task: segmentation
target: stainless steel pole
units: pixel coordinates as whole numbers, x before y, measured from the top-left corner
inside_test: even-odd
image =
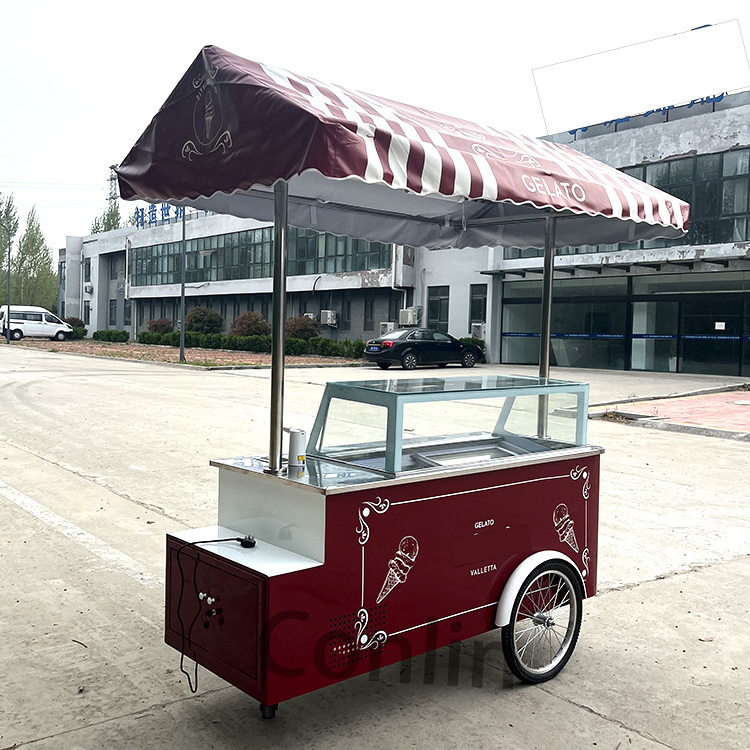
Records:
[[[186,241],[185,208],[182,206],[182,234],[181,257],[181,286],[180,309],[180,345],[179,360],[182,364],[186,362],[185,353],[185,294],[186,272]]]
[[[542,305],[540,332],[539,379],[548,379],[550,370],[551,334],[551,317],[553,286],[556,217],[549,216],[545,220],[545,236]],[[538,407],[538,437],[546,437],[547,427],[548,396],[540,396]]]
[[[288,184],[280,179],[274,186],[274,263],[271,368],[271,387],[269,457],[268,473],[276,474],[280,473],[282,465],[283,401],[284,369],[284,344],[287,246]]]
[[[545,221],[545,239],[541,320],[540,337],[539,376],[543,378],[549,378],[551,341],[551,321],[552,293],[554,266],[555,240],[555,225],[556,219],[548,216]]]

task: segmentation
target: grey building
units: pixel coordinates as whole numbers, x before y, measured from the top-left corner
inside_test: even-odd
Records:
[[[750,91],[732,95],[702,98],[680,107],[670,107],[550,137],[690,202],[691,208],[690,231],[679,241],[660,240],[615,246],[590,246],[561,249],[555,263],[553,319],[553,363],[563,366],[742,375],[750,375]],[[537,362],[542,259],[536,250],[496,249],[486,272],[491,275],[495,303],[491,318],[494,324],[493,355],[505,364]]]
[[[178,324],[181,292],[182,219],[171,216],[141,227],[130,227],[86,237],[68,237],[65,250],[60,256],[62,288],[60,311],[82,319],[90,331],[111,329],[128,330],[133,337],[154,319],[167,318]],[[414,249],[290,228],[286,311],[289,317],[306,313],[323,323],[323,335],[336,339],[365,339],[380,334],[380,323],[399,320],[399,311],[413,304]],[[259,221],[200,212],[186,214],[186,308],[208,307],[220,313],[227,332],[234,320],[245,312],[255,311],[270,319],[272,286],[272,227]],[[171,207],[164,207],[163,217]]]
[[[588,246],[559,249],[555,262],[552,361],[558,366],[750,375],[750,92],[702,99],[549,137],[657,186],[691,203],[690,232],[679,241],[658,240],[614,246]],[[542,264],[541,251],[498,247],[434,252],[290,229],[287,314],[310,314],[324,323],[324,335],[337,339],[366,339],[399,322],[400,311],[408,308],[410,321],[449,332],[458,337],[473,335],[486,339],[488,361],[527,365],[538,361]],[[84,318],[90,329],[126,328],[134,335],[155,318],[178,319],[182,221],[165,218],[150,225],[68,240],[62,260],[61,313]],[[187,303],[219,310],[227,329],[238,315],[252,309],[269,318],[271,291],[271,229],[267,224],[228,216],[191,214],[187,223]]]

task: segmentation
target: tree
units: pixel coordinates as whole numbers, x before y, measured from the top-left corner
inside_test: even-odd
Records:
[[[265,320],[260,313],[254,312],[248,312],[237,317],[230,328],[230,335],[248,336],[255,335],[267,335],[271,333],[271,327]]]
[[[288,318],[285,323],[285,333],[287,337],[299,338],[306,340],[319,335],[321,330],[321,326],[319,322],[300,314],[299,316]]]
[[[2,279],[6,279],[7,269],[8,246],[12,246],[13,241],[18,230],[18,219],[12,193],[5,199],[0,193],[0,220],[7,228],[10,234],[10,238],[6,235],[5,231],[0,231],[0,270],[2,273]],[[3,283],[0,288],[5,288]]]
[[[223,320],[219,313],[209,308],[197,307],[193,307],[187,314],[185,320],[185,330],[208,334],[213,333],[221,333],[223,329]]]
[[[28,215],[25,230],[18,243],[18,249],[11,265],[12,304],[23,305],[37,305],[52,310],[57,309],[58,287],[57,273],[52,268],[52,253],[42,233],[35,208],[32,208]]]
[[[111,201],[103,212],[93,220],[91,227],[91,234],[96,234],[121,228],[121,215],[118,201]]]
[[[173,331],[173,324],[171,320],[164,318],[158,318],[160,319],[150,320],[147,325],[147,330],[154,333],[163,334],[169,333]]]

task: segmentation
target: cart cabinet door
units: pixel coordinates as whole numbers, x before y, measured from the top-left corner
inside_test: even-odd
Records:
[[[245,569],[241,569],[211,553],[191,547],[183,547],[177,542],[170,540],[168,547],[166,606],[166,641],[220,676],[233,682],[232,676],[239,671],[255,683],[259,681],[260,610],[265,588],[265,579]]]

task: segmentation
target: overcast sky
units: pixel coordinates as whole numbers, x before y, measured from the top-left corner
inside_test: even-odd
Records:
[[[631,0],[618,4],[597,1],[513,3],[485,0],[469,3],[410,0],[383,0],[368,4],[336,0],[281,0],[273,4],[249,1],[156,3],[137,0],[122,3],[4,0],[0,9],[2,83],[0,87],[0,193],[14,195],[22,228],[33,205],[55,258],[67,235],[87,235],[93,218],[107,207],[109,166],[121,161],[204,45],[215,44],[244,57],[359,90],[530,135],[542,135],[713,94],[750,87],[750,75],[743,40],[750,44],[750,4],[745,0],[714,0],[710,3],[681,0]],[[721,25],[719,34],[686,31],[706,24]],[[132,204],[120,203],[123,216],[132,213]]]

